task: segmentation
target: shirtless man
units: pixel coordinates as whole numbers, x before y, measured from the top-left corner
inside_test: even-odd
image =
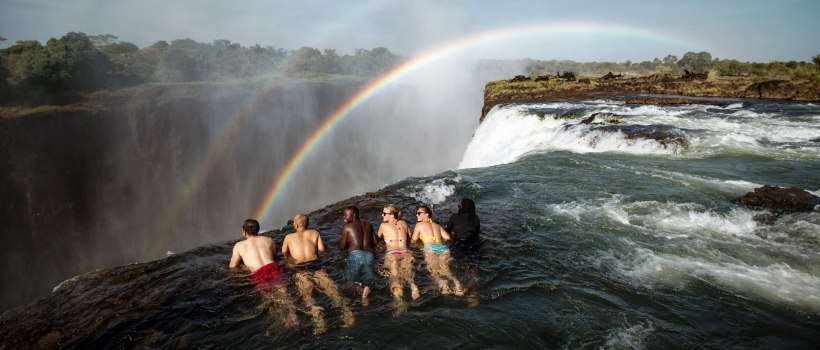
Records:
[[[423,205],[418,207],[416,214],[417,222],[411,240],[413,242],[420,240],[422,241],[426,264],[431,276],[439,287],[443,294],[450,294],[451,290],[449,286],[448,280],[453,282],[455,295],[462,296],[463,292],[460,282],[454,277],[450,271],[449,266],[451,259],[450,251],[442,242],[450,239],[450,235],[440,226],[434,223],[431,218],[432,214],[432,209]]]
[[[284,324],[289,327],[295,326],[297,318],[287,293],[284,273],[274,260],[276,253],[276,243],[272,238],[258,235],[259,229],[259,222],[253,219],[246,219],[242,227],[242,233],[245,240],[236,243],[228,266],[233,269],[239,268],[241,262],[252,273],[251,278],[255,285],[257,292],[263,295],[265,302],[262,306],[268,306],[273,310],[277,300],[287,314],[283,316]]]
[[[318,253],[324,252],[324,245],[319,232],[308,228],[309,218],[303,214],[297,214],[292,221],[296,232],[288,234],[283,240],[282,255],[289,258],[289,265],[295,272],[295,278],[297,289],[305,304],[309,309],[314,322],[314,334],[320,334],[326,332],[326,326],[323,316],[321,307],[317,306],[312,296],[314,285],[318,286],[322,293],[328,296],[335,305],[342,310],[344,325],[348,327],[353,326],[354,320],[353,315],[346,300],[341,297],[336,286],[324,270],[318,263]]]
[[[394,315],[397,316],[404,312],[407,306],[403,299],[404,288],[402,282],[406,282],[411,287],[411,297],[414,301],[419,298],[419,290],[414,281],[413,263],[414,259],[412,252],[408,249],[407,245],[409,236],[409,229],[406,223],[402,219],[402,213],[398,208],[391,204],[383,208],[383,221],[378,230],[378,237],[383,238],[386,246],[387,251],[384,258],[384,266],[391,273],[389,278],[391,293],[394,299],[395,307]]]
[[[339,249],[347,252],[346,267],[346,278],[349,283],[355,283],[361,286],[361,300],[363,307],[368,305],[368,296],[370,292],[370,285],[374,278],[374,273],[372,267],[374,256],[374,251],[376,244],[376,238],[371,223],[359,219],[359,209],[355,206],[350,206],[343,209],[343,219],[345,224],[342,229],[340,235]]]

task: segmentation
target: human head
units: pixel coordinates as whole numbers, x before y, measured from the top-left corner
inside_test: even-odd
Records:
[[[343,209],[343,218],[345,223],[348,223],[358,219],[359,217],[359,211],[357,207],[355,206],[348,206]]]
[[[388,215],[392,215],[396,220],[398,220],[402,219],[402,214],[400,210],[394,205],[393,204],[389,204],[383,208],[383,214],[382,212],[383,219],[386,223],[389,219]]]
[[[467,198],[463,198],[459,204],[458,207],[458,213],[463,213],[474,214],[475,212],[475,204],[472,199]]]
[[[293,227],[306,229],[307,228],[309,223],[309,219],[308,216],[300,213],[295,216],[293,220],[295,226]]]
[[[417,210],[416,213],[416,217],[418,222],[421,222],[425,220],[430,219],[432,218],[432,214],[433,212],[431,208],[425,205],[420,205]],[[421,214],[418,213],[423,213]]]
[[[246,219],[243,224],[242,229],[243,233],[253,236],[258,235],[258,233],[260,229],[258,221],[253,219]]]

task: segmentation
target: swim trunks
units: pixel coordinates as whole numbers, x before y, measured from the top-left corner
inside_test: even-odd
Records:
[[[394,250],[389,250],[388,249],[387,254],[394,255],[413,254],[412,253],[410,250],[404,249],[396,249]]]
[[[345,270],[346,279],[350,282],[360,282],[366,285],[370,284],[375,277],[372,267],[374,256],[372,253],[362,250],[355,250],[350,252],[346,260],[346,272]]]
[[[275,262],[271,262],[257,270],[251,275],[251,279],[255,285],[256,290],[260,292],[268,292],[273,289],[280,287],[285,281],[285,277],[283,269]]]
[[[437,255],[441,255],[447,252],[447,246],[446,246],[442,244],[432,244],[424,247],[425,248],[422,249],[431,251],[437,254]]]

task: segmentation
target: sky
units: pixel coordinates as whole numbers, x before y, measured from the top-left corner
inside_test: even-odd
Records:
[[[715,58],[731,58],[750,62],[788,61],[811,61],[812,56],[820,54],[820,0],[710,0],[665,1],[605,0],[440,1],[417,0],[358,1],[314,0],[287,1],[273,0],[72,0],[0,0],[0,37],[8,39],[0,43],[2,49],[19,40],[36,40],[42,43],[72,31],[82,32],[88,35],[111,34],[142,47],[161,41],[189,38],[201,42],[224,39],[247,46],[256,44],[291,50],[305,46],[335,50],[340,54],[352,54],[355,49],[384,47],[397,54],[412,56],[436,46],[481,37],[461,47],[477,58],[496,59],[565,59],[581,61],[639,62],[672,54],[680,57],[687,52],[707,51]]]

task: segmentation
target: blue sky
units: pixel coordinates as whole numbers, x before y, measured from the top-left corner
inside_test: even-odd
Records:
[[[79,31],[89,34],[112,34],[143,47],[158,41],[189,38],[202,42],[225,39],[245,45],[257,44],[292,50],[304,46],[336,50],[341,54],[350,54],[357,48],[385,47],[396,53],[410,56],[441,43],[484,32],[519,26],[565,23],[582,23],[591,25],[591,30],[577,30],[572,26],[559,30],[522,30],[486,43],[471,54],[483,58],[569,59],[579,61],[642,61],[673,54],[679,57],[688,51],[708,51],[714,57],[763,62],[778,60],[810,61],[812,56],[820,54],[820,0],[646,1],[621,0],[529,1],[429,1],[425,0],[353,1],[307,0],[298,1],[150,0],[0,0],[0,36],[7,39],[0,47],[7,47],[18,40],[36,40],[43,42],[71,31]]]

